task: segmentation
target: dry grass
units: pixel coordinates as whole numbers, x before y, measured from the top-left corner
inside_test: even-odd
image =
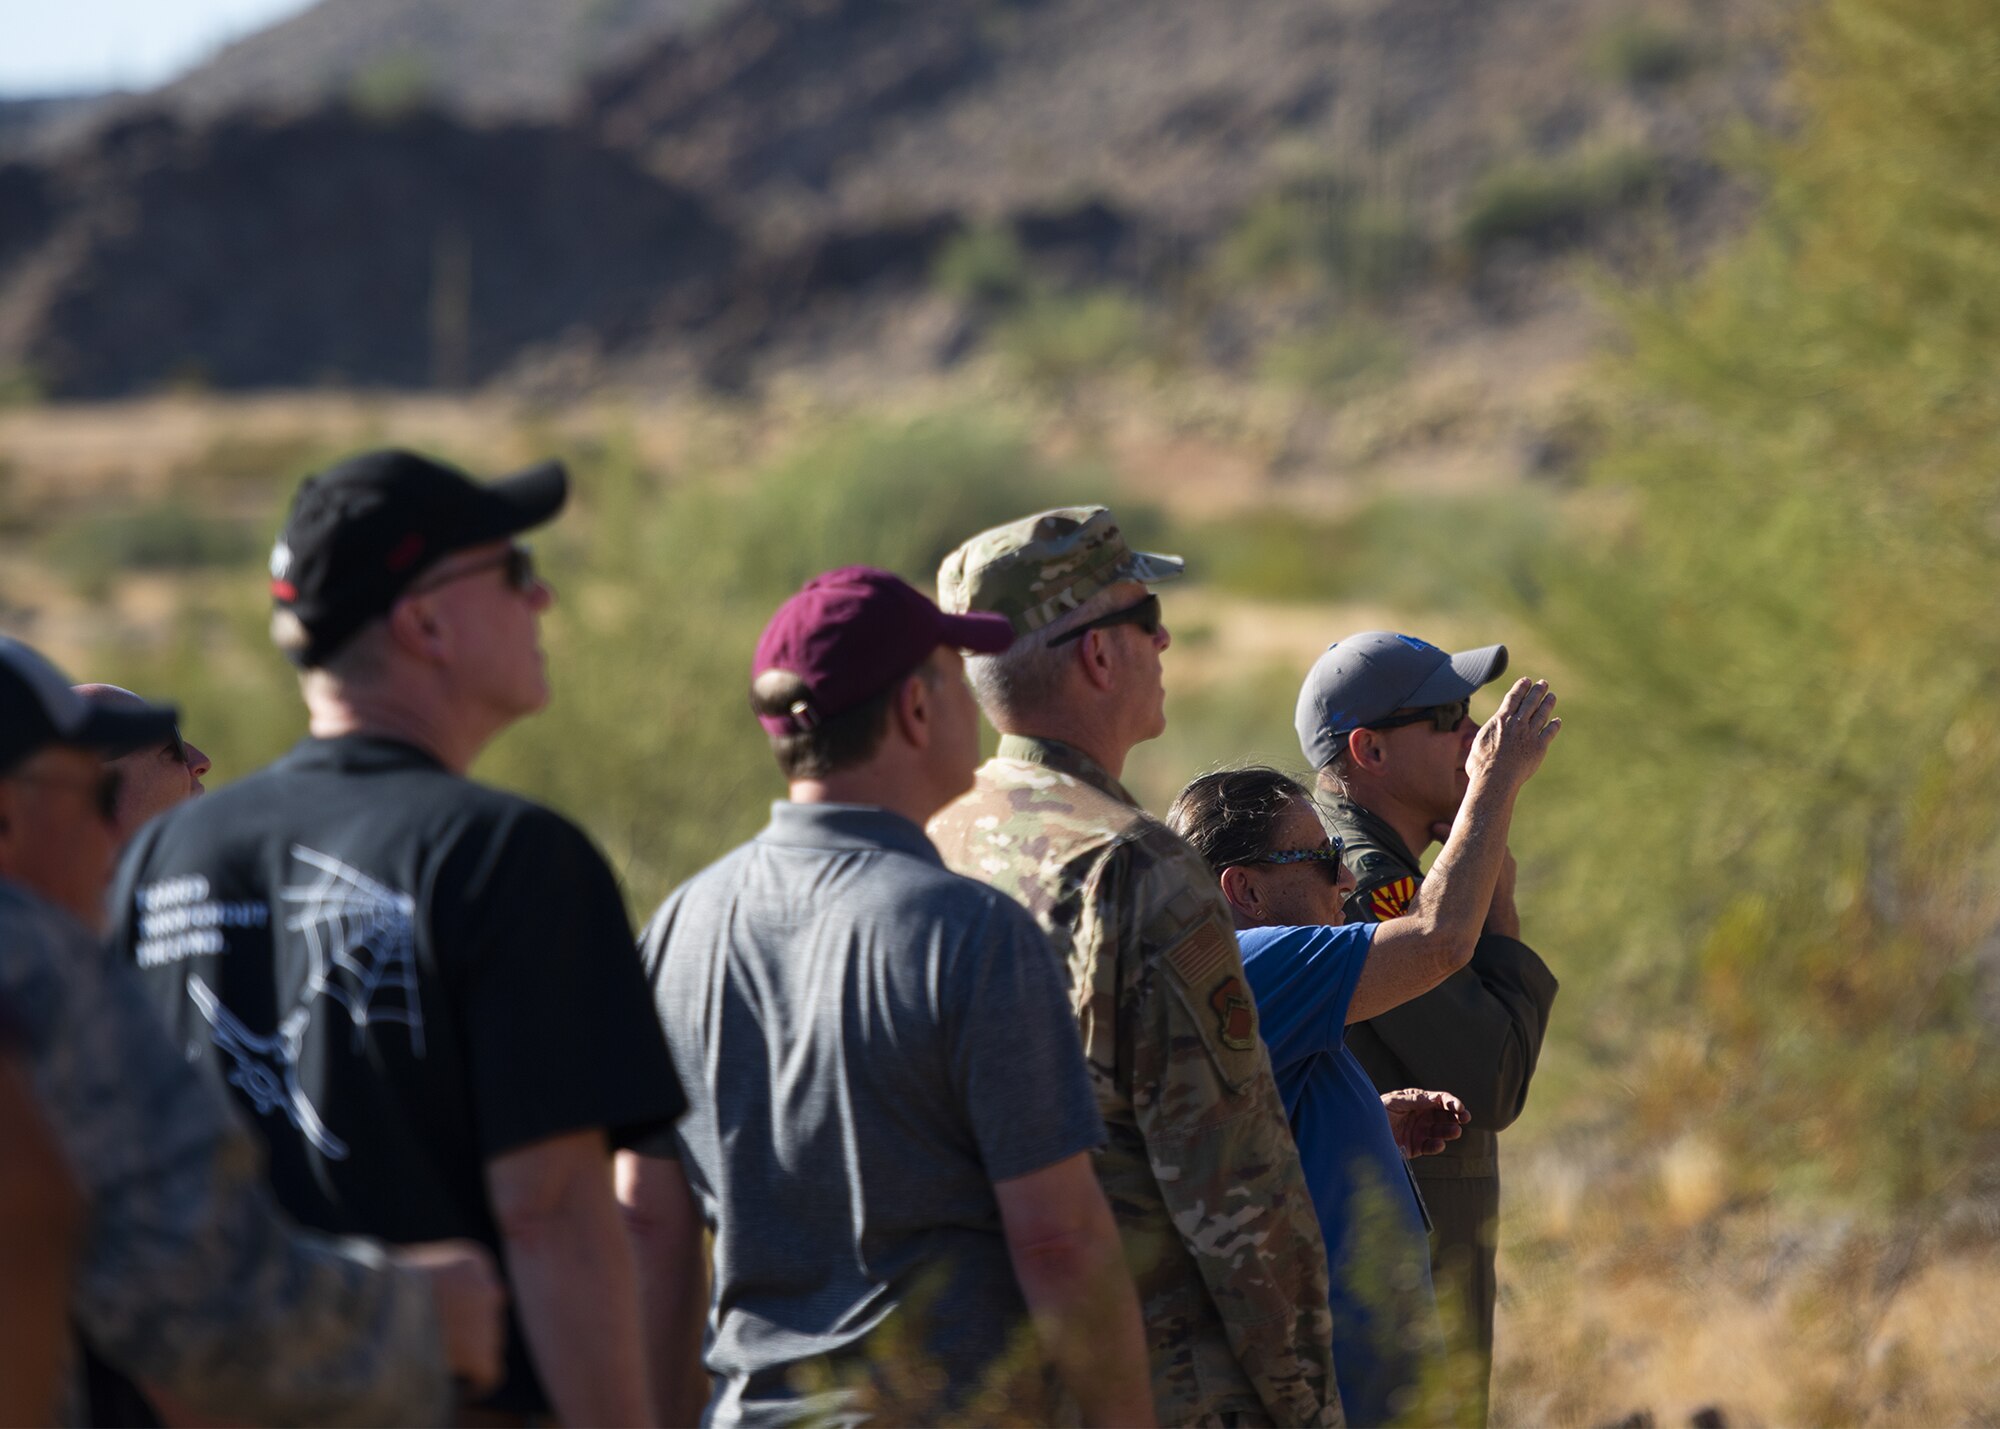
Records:
[[[1713,1147],[1685,1138],[1658,1151],[1650,1166],[1593,1166],[1570,1146],[1523,1146],[1509,1171],[1494,1400],[1496,1425],[1594,1425],[1645,1414],[1657,1425],[1686,1424],[1697,1411],[1714,1407],[1732,1425],[1856,1424],[1913,1426],[2000,1423],[2000,1349],[1989,1310],[2000,1283],[2000,1245],[1986,1228],[1890,1229],[1835,1214],[1822,1217],[1721,1202],[1727,1171]]]

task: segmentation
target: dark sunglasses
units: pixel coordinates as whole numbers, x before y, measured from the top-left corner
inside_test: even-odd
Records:
[[[1439,732],[1451,732],[1457,729],[1461,721],[1468,717],[1470,708],[1470,696],[1450,704],[1426,707],[1382,720],[1371,722],[1361,727],[1373,730],[1383,730],[1428,722]]]
[[[189,765],[189,757],[184,738],[176,725],[171,731],[168,739],[162,748],[162,752],[170,755],[177,764],[184,766]]]
[[[1090,631],[1128,623],[1136,625],[1148,636],[1156,636],[1161,626],[1160,602],[1157,594],[1149,594],[1138,602],[1082,624],[1048,642],[1050,649],[1077,640]]]
[[[413,595],[427,593],[459,580],[497,567],[502,569],[503,582],[515,593],[525,595],[532,591],[539,579],[530,548],[524,544],[515,543],[500,552],[413,586],[408,593]]]

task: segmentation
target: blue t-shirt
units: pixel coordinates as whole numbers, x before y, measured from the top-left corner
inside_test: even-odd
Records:
[[[1344,1040],[1348,1008],[1379,924],[1259,928],[1239,932],[1239,946],[1277,1084],[1286,1107],[1327,1247],[1336,1372],[1347,1422],[1357,1425],[1383,1424],[1396,1415],[1395,1392],[1411,1383],[1438,1334],[1425,1220],[1378,1093]]]

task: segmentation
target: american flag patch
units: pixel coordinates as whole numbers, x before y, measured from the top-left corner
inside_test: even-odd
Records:
[[[1182,981],[1192,987],[1205,987],[1210,979],[1225,968],[1235,947],[1233,935],[1226,932],[1211,921],[1205,921],[1167,954],[1167,960]]]

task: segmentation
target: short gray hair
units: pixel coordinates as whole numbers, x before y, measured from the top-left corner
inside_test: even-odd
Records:
[[[967,655],[966,671],[979,704],[995,724],[1020,721],[1048,708],[1059,694],[1070,651],[1051,647],[1050,640],[1113,610],[1115,586],[1097,592],[1050,624],[1016,639],[1007,651],[998,655]]]

